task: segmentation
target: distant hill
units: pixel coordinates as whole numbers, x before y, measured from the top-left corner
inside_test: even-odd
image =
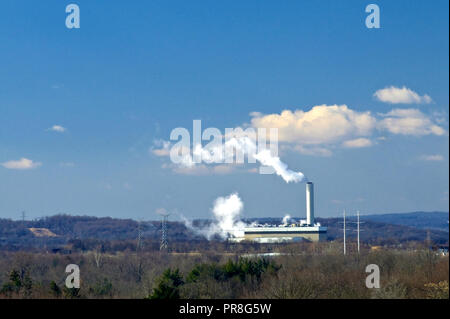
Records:
[[[140,226],[137,221],[130,219],[120,219],[108,217],[101,217],[60,215],[56,215],[29,221],[15,221],[8,219],[0,219],[0,249],[19,250],[25,247],[54,247],[66,244],[69,240],[79,240],[94,239],[104,241],[136,240],[139,230],[144,238],[159,240],[160,236],[160,221],[152,221],[142,222]],[[168,225],[171,235],[180,240],[187,240],[193,237],[182,223],[176,222],[169,222]]]
[[[361,217],[361,219],[368,220],[376,222],[381,222],[389,224],[400,225],[413,227],[421,229],[432,229],[436,230],[449,231],[449,214],[444,212],[414,212],[410,213],[398,213],[375,215],[366,215]]]
[[[139,230],[143,239],[155,241],[157,247],[161,234],[160,221],[148,221],[140,223],[131,219],[121,219],[106,217],[101,218],[85,216],[56,215],[31,221],[15,221],[8,219],[0,219],[0,249],[19,250],[24,248],[57,247],[76,241],[82,246],[87,241],[120,242],[117,244],[127,248],[124,242],[129,241],[131,246],[136,245],[131,243],[136,241]],[[364,242],[374,244],[396,244],[411,241],[425,241],[429,229],[431,240],[439,244],[448,244],[449,239],[448,226],[448,215],[444,213],[418,213],[376,215],[362,216],[362,229],[361,238]],[[172,221],[168,223],[168,235],[170,240],[182,243],[206,240],[186,228],[184,223]],[[330,240],[342,240],[342,218],[317,218],[319,222],[328,227],[328,236]],[[348,232],[349,241],[356,237],[354,217],[349,217]],[[282,218],[262,218],[257,220],[263,223],[279,223]],[[206,220],[196,220],[194,224],[202,224],[211,222]],[[257,219],[248,219],[248,223]]]
[[[361,216],[361,230],[360,237],[363,242],[374,244],[385,244],[404,243],[412,241],[426,241],[429,229],[430,235],[430,239],[436,243],[441,244],[445,244],[449,242],[449,235],[448,230],[443,230],[429,227],[419,228],[406,225],[390,223],[385,221],[382,218],[378,221],[369,220],[368,216]],[[343,237],[343,222],[342,218],[317,218],[315,220],[328,228],[327,234],[329,240],[341,240]],[[347,218],[347,238],[353,241],[356,237],[356,217],[351,216]],[[259,219],[247,219],[248,223],[257,220],[262,223],[276,224],[281,222],[281,218],[263,218]],[[293,216],[294,220],[300,219]]]
[[[387,244],[404,243],[412,241],[418,241],[422,242],[426,240],[429,232],[430,239],[434,242],[440,244],[447,244],[449,240],[449,235],[448,231],[433,229],[428,230],[409,226],[373,221],[365,219],[360,220],[365,222],[361,224],[361,230],[360,237],[362,241],[374,244]],[[341,239],[343,236],[343,226],[341,218],[328,218],[326,219],[318,219],[323,225],[328,227],[328,237],[330,240],[337,239]],[[349,218],[347,225],[347,238],[350,240],[355,239],[357,235],[355,219]]]

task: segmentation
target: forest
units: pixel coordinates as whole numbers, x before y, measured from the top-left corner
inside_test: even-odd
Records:
[[[448,298],[449,265],[448,254],[448,231],[429,227],[417,213],[409,216],[404,216],[399,220],[418,227],[395,224],[391,217],[391,224],[365,219],[361,236],[361,250],[357,251],[356,234],[350,227],[347,238],[346,255],[343,254],[342,227],[338,218],[321,219],[320,222],[328,227],[328,240],[324,242],[304,242],[268,244],[249,242],[233,243],[216,238],[209,241],[189,230],[182,222],[168,221],[168,249],[160,251],[161,225],[159,221],[138,222],[133,220],[82,216],[57,215],[38,219],[17,221],[0,218],[0,298],[88,299],[125,298],[149,299],[248,298],[312,299],[336,298]],[[371,264],[379,265],[380,272],[380,288],[366,288],[366,267]],[[68,275],[65,271],[68,264],[76,264],[80,270],[80,288],[66,288],[65,281]],[[203,225],[212,222],[207,220],[196,220],[194,225]],[[275,218],[265,218],[259,222],[280,222]],[[432,226],[439,226],[440,221],[433,221]]]
[[[120,298],[154,299],[241,298],[283,299],[300,298],[380,298],[384,299],[423,298],[448,298],[449,259],[424,245],[418,243],[399,249],[373,249],[365,244],[358,254],[354,243],[349,244],[347,255],[343,255],[341,243],[333,242],[318,243],[295,243],[268,247],[242,244],[226,246],[222,243],[212,243],[211,248],[193,243],[190,252],[186,252],[128,249],[111,253],[102,248],[73,252],[69,254],[41,252],[18,252],[0,251],[0,298],[54,298],[58,299],[75,298],[91,299]],[[66,267],[69,263],[79,265],[81,282],[79,289],[65,287]],[[370,289],[366,287],[366,267],[371,263],[380,267],[380,288]]]

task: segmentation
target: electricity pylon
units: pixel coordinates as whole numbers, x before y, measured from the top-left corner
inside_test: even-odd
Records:
[[[142,221],[138,221],[138,229],[137,246],[137,251],[140,251],[142,248],[142,226],[141,228]]]
[[[166,210],[162,210],[158,212],[157,213],[162,216],[161,225],[161,233],[160,251],[167,250],[168,246],[167,227],[167,223],[168,217],[170,214],[166,212],[164,211]]]

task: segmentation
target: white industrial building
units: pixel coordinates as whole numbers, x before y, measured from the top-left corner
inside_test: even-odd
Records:
[[[311,182],[306,182],[306,220],[301,220],[295,223],[288,223],[277,225],[259,224],[244,228],[244,236],[237,238],[230,238],[231,241],[240,241],[247,240],[265,243],[285,242],[306,240],[315,242],[327,239],[327,227],[321,226],[321,223],[315,223],[314,207],[314,184]]]

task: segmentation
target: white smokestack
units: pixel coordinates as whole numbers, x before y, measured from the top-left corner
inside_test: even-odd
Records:
[[[306,187],[306,210],[307,224],[310,225],[314,225],[314,187],[312,182],[307,182]]]

